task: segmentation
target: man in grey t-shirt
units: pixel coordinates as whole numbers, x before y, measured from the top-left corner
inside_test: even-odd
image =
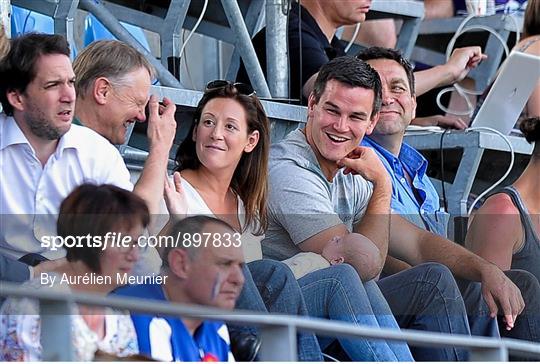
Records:
[[[275,191],[281,195],[270,199],[269,204],[272,224],[267,231],[264,247],[264,253],[274,259],[283,260],[302,251],[296,244],[302,242],[321,231],[344,224],[348,231],[353,231],[353,225],[357,225],[365,211],[372,193],[372,184],[360,176],[344,175],[342,171],[338,172],[331,182],[327,180],[320,168],[314,153],[307,143],[304,133],[300,130],[295,130],[287,137],[286,142],[277,144],[272,147],[272,161],[270,169],[272,186],[280,186],[279,190],[271,188],[271,194]],[[291,169],[295,173],[290,175]]]
[[[443,238],[417,228],[397,215],[390,215],[391,180],[373,150],[358,146],[364,135],[370,134],[376,124],[381,103],[381,82],[375,71],[362,61],[340,56],[321,68],[308,102],[308,118],[305,130],[295,132],[271,148],[269,175],[269,227],[263,245],[263,253],[270,258],[285,259],[300,251],[319,252],[336,236],[358,233],[370,239],[379,249],[380,257],[370,257],[384,262],[389,248],[392,255],[410,264],[412,268],[380,280],[378,284],[402,327],[422,328],[431,331],[465,334],[470,334],[463,302],[452,273],[461,278],[482,282],[483,294],[494,316],[499,304],[510,326],[523,308],[523,300],[518,288],[494,265]],[[467,360],[466,351],[453,348],[420,348],[413,350],[416,360]],[[383,268],[381,264],[370,272],[362,271],[366,267],[354,266],[363,276],[376,278]],[[355,260],[345,256],[344,262]],[[371,77],[374,72],[376,81]]]
[[[296,130],[280,143],[273,145],[271,149],[269,175],[269,205],[270,225],[263,243],[263,253],[271,258],[285,259],[302,250],[320,253],[325,244],[335,236],[342,236],[353,231],[365,235],[379,248],[380,256],[372,259],[379,259],[381,263],[376,271],[370,272],[373,278],[379,274],[388,249],[388,231],[391,182],[376,154],[368,148],[358,147],[359,142],[365,134],[370,134],[376,123],[381,102],[381,84],[377,73],[364,63],[359,63],[348,57],[338,57],[322,69],[328,71],[318,78],[325,80],[317,83],[312,93],[308,107],[308,121],[305,130]],[[361,271],[365,267],[354,267]]]

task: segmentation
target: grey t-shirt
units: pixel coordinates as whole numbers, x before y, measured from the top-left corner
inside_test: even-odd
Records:
[[[328,182],[322,171],[318,162],[302,131],[296,129],[280,142],[272,145],[270,153],[269,172],[269,201],[268,205],[269,221],[269,226],[262,244],[264,257],[280,260],[286,259],[300,252],[297,245],[322,231],[343,223],[351,232],[353,224],[357,223],[364,213],[372,193],[372,184],[358,175],[344,175],[341,170],[337,173],[332,182]]]

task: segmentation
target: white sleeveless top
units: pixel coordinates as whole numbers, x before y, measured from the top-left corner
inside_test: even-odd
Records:
[[[216,217],[197,190],[186,180],[181,176],[181,181],[188,205],[187,215],[204,215]],[[248,228],[242,233],[241,239],[242,249],[246,263],[256,260],[262,259],[262,253],[261,242],[265,235],[257,236],[252,233],[252,229]],[[238,218],[241,227],[243,231],[245,227],[245,210],[243,202],[240,198],[237,198],[238,203],[237,210]]]

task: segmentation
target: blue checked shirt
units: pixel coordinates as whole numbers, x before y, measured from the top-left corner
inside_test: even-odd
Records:
[[[373,148],[381,160],[391,177],[392,181],[392,197],[391,204],[392,212],[400,215],[419,227],[444,237],[447,237],[447,226],[449,218],[449,214],[441,210],[438,193],[426,173],[428,162],[419,152],[407,144],[403,142],[398,158],[393,155],[381,146],[371,139],[366,137],[362,142],[361,145]],[[413,187],[409,185],[405,176],[405,170],[411,177]]]

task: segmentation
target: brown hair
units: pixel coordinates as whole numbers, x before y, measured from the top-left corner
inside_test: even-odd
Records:
[[[83,184],[72,191],[64,200],[61,205],[57,223],[57,233],[61,238],[84,236],[99,237],[103,239],[108,232],[117,232],[119,228],[129,230],[139,223],[144,227],[148,226],[150,219],[149,211],[145,202],[138,196],[131,192],[112,185],[101,185]],[[68,261],[82,261],[93,271],[99,273],[101,269],[99,258],[103,252],[103,247],[91,246],[84,244],[82,246],[66,247],[66,256]]]
[[[362,60],[367,62],[371,60],[385,59],[392,60],[400,64],[406,73],[409,84],[411,95],[415,95],[415,86],[414,69],[411,63],[406,59],[402,55],[400,51],[388,48],[373,46],[362,50],[358,53],[356,57]]]
[[[177,164],[176,171],[187,169],[197,170],[201,164],[196,152],[195,143],[191,138],[194,130],[197,126],[204,108],[209,101],[215,98],[224,98],[237,101],[245,110],[247,119],[248,133],[259,130],[259,140],[252,152],[243,154],[234,173],[230,186],[233,190],[242,200],[245,206],[246,220],[245,228],[251,227],[253,222],[258,226],[253,230],[257,234],[262,235],[268,226],[267,211],[266,207],[268,191],[268,163],[270,139],[269,134],[269,121],[259,100],[255,95],[249,96],[241,94],[232,84],[224,87],[208,90],[203,95],[195,111],[193,124],[188,135],[181,144],[177,152],[175,160]]]
[[[115,84],[121,86],[129,82],[125,75],[140,68],[144,68],[148,71],[150,78],[154,77],[155,71],[153,67],[144,57],[144,56],[133,47],[120,41],[114,40],[100,40],[92,43],[81,52],[74,61],[73,67],[76,78],[75,86],[78,97],[84,98],[89,89],[97,78],[101,77],[105,77]]]
[[[519,127],[524,136],[529,143],[535,143],[535,147],[533,153],[533,155],[540,157],[540,117],[532,117],[521,120]]]
[[[380,78],[377,72],[366,62],[355,57],[345,56],[334,58],[334,59],[322,66],[315,81],[314,87],[312,92],[315,102],[318,103],[325,90],[327,83],[332,80],[337,81],[352,88],[360,87],[374,91],[374,98],[370,118],[373,118],[380,110],[382,99],[382,87]]]
[[[4,112],[8,115],[12,115],[14,109],[7,98],[7,93],[14,90],[24,93],[27,87],[34,79],[37,73],[36,64],[41,56],[47,55],[61,54],[70,57],[70,49],[66,38],[60,35],[55,35],[35,33],[28,33],[15,38],[10,41],[10,48],[7,54],[0,63],[0,95],[0,101],[2,104]]]
[[[528,0],[527,6],[524,17],[523,24],[523,36],[527,37],[540,34],[540,0]]]

